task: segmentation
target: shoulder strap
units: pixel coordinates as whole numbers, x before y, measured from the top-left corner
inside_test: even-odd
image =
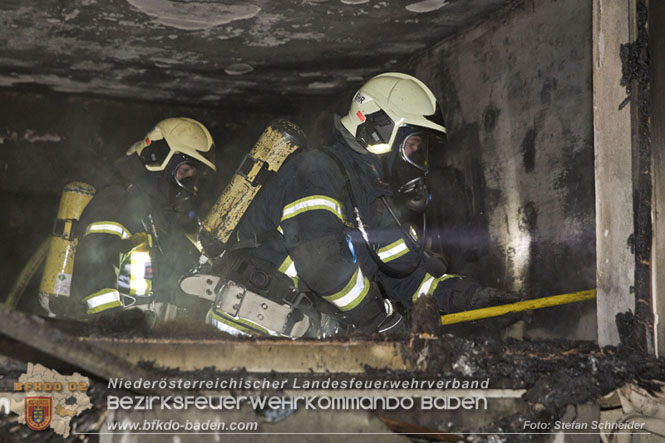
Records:
[[[281,234],[276,230],[271,230],[258,233],[254,233],[252,238],[241,240],[228,246],[226,249],[226,253],[228,254],[232,252],[244,249],[256,248],[269,243],[276,241],[281,240]]]

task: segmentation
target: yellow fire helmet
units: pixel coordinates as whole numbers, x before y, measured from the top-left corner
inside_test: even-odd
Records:
[[[146,169],[153,172],[165,170],[171,159],[177,153],[183,154],[196,160],[216,171],[216,167],[214,162],[215,146],[211,134],[204,125],[193,119],[181,117],[163,119],[152,128],[143,139],[133,144],[127,152],[127,155],[137,154],[141,159]]]
[[[363,148],[374,154],[385,154],[391,152],[396,141],[401,128],[424,131],[436,135],[445,136],[446,132],[441,112],[434,95],[426,85],[415,77],[406,74],[390,72],[378,75],[366,82],[355,94],[348,114],[341,118],[342,125],[353,135]]]

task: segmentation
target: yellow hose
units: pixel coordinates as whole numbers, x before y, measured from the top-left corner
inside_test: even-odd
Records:
[[[510,313],[549,307],[592,299],[596,297],[596,289],[582,291],[523,301],[515,303],[490,307],[468,311],[440,316],[442,325],[446,325],[499,316]]]
[[[17,306],[23,293],[35,274],[40,268],[46,258],[49,250],[51,237],[49,236],[44,240],[30,258],[24,267],[16,280],[7,297],[4,304],[13,308]]]

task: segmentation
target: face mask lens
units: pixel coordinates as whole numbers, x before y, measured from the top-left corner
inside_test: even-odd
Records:
[[[405,159],[410,163],[420,168],[427,168],[427,156],[428,150],[427,143],[427,139],[424,135],[418,134],[412,134],[405,139],[402,150]]]
[[[164,162],[171,150],[165,140],[158,140],[152,142],[141,151],[140,157],[144,164],[151,167],[161,166]]]
[[[197,183],[198,185],[198,172],[197,168],[194,164],[188,163],[181,163],[176,169],[174,173],[174,178],[177,185],[184,189],[192,194],[196,194],[198,191]]]
[[[187,229],[191,228],[195,228],[196,224],[199,203],[198,196],[198,188],[197,184],[198,178],[196,175],[190,175],[176,180],[171,185],[171,204],[176,214],[176,219],[180,225]]]
[[[422,171],[427,171],[428,165],[429,138],[426,134],[420,133],[414,133],[406,136],[400,147],[400,154],[403,160],[421,170]]]

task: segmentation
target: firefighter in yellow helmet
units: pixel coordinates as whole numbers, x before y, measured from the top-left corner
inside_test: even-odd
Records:
[[[198,229],[199,189],[201,181],[216,171],[215,160],[215,147],[211,134],[204,125],[195,120],[181,117],[162,120],[127,151],[127,157],[114,165],[117,182],[100,189],[83,213],[75,228],[79,243],[75,259],[70,297],[62,297],[53,309],[56,315],[79,318],[104,317],[108,319],[129,308],[141,309],[149,319],[164,318],[169,306],[173,306],[178,276],[192,266],[198,256],[195,236]]]

